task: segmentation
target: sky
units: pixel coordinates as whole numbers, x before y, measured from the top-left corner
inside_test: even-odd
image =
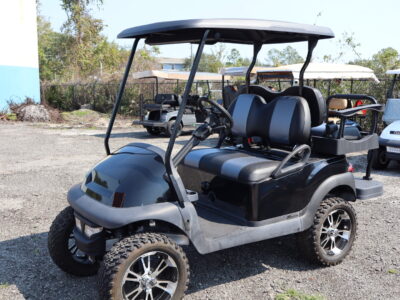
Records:
[[[396,0],[301,0],[287,0],[283,1],[275,0],[254,0],[250,1],[236,0],[202,0],[198,1],[182,0],[146,0],[105,0],[101,8],[92,7],[92,15],[103,20],[106,27],[103,32],[110,41],[114,41],[125,47],[130,47],[132,42],[125,40],[117,40],[116,35],[126,28],[162,21],[201,18],[248,18],[287,21],[309,24],[313,24],[330,27],[336,35],[334,39],[320,41],[314,53],[313,61],[321,61],[324,55],[337,56],[339,51],[339,41],[342,37],[343,33],[354,34],[355,41],[361,45],[358,49],[362,58],[368,58],[381,49],[387,47],[392,47],[400,51],[400,38],[397,31],[400,6],[400,1]],[[41,14],[51,22],[54,30],[60,30],[62,24],[66,19],[66,15],[60,6],[61,1],[53,0],[41,0]],[[161,47],[161,56],[170,57],[190,57],[190,45],[170,45]],[[252,57],[252,46],[226,45],[227,53],[233,47],[237,48],[243,57]],[[264,63],[269,49],[276,48],[280,49],[287,45],[265,45],[259,55],[259,59]],[[295,47],[304,58],[306,55],[306,44],[302,43],[290,44]],[[355,54],[348,50],[341,63],[355,58]],[[206,52],[212,51],[212,46],[207,46]]]

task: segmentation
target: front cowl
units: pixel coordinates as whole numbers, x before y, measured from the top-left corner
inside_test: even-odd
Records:
[[[170,188],[164,177],[166,171],[163,160],[163,150],[147,144],[130,144],[123,147],[97,164],[87,176],[85,181],[81,186],[82,191],[88,196],[106,205],[116,207],[132,207],[152,204],[169,201],[171,200]]]

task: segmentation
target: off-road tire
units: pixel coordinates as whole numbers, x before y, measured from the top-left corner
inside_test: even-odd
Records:
[[[357,218],[355,210],[349,202],[339,197],[330,197],[321,202],[320,206],[314,217],[313,225],[307,230],[298,234],[297,235],[297,242],[300,252],[313,263],[319,264],[325,266],[333,266],[342,262],[349,253],[356,238],[357,230]],[[333,257],[327,255],[320,244],[320,230],[328,215],[336,209],[342,209],[348,214],[352,222],[351,233],[348,243],[341,254]]]
[[[172,136],[174,130],[175,122],[176,124],[175,120],[170,120],[167,125],[166,131],[166,135],[169,137]],[[177,136],[180,136],[182,132],[182,124],[179,124],[178,133],[177,131]]]
[[[377,170],[381,170],[386,169],[390,161],[386,156],[386,151],[384,148],[380,148],[373,151],[372,167]]]
[[[90,276],[94,275],[98,272],[99,266],[99,262],[91,263],[81,263],[74,259],[72,254],[68,249],[68,241],[75,225],[74,211],[72,207],[67,207],[59,213],[51,225],[48,236],[48,248],[50,256],[55,264],[63,271],[72,275],[79,276]]]
[[[161,131],[160,130],[159,128],[153,127],[146,127],[147,132],[151,135],[155,136],[159,135]]]
[[[122,289],[123,277],[127,268],[139,257],[147,252],[156,251],[163,251],[173,258],[176,263],[179,274],[178,285],[172,300],[182,299],[188,286],[190,273],[188,260],[182,248],[164,235],[156,233],[144,233],[131,236],[124,239],[115,244],[111,249],[104,257],[103,261],[98,274],[98,285],[99,295],[101,300],[123,300]]]

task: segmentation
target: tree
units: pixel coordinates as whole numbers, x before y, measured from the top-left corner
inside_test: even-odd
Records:
[[[357,42],[354,36],[354,33],[343,32],[342,35],[341,39],[338,40],[338,46],[340,50],[338,55],[336,59],[334,59],[334,61],[338,61],[344,58],[346,54],[348,54],[349,51],[355,55],[357,59],[361,59],[361,56],[358,50],[358,49],[361,45],[361,44]]]
[[[223,63],[225,56],[225,47],[223,44],[219,44],[218,46],[211,49],[211,53],[207,53],[203,52],[199,63],[198,70],[198,71],[203,72],[212,72],[217,73],[220,69],[224,67],[224,63]],[[190,69],[192,65],[192,60],[191,58],[187,58],[185,59],[184,68],[186,69]]]
[[[359,59],[349,63],[356,64],[371,68],[378,75],[384,75],[387,70],[399,68],[400,66],[400,58],[399,53],[396,49],[389,47],[382,49],[373,55],[371,59]]]
[[[231,67],[249,66],[251,62],[250,59],[241,57],[240,53],[236,48],[232,48],[230,53],[227,57],[227,59],[226,66]]]
[[[66,57],[66,53],[65,51],[67,43],[68,45],[67,39],[63,34],[53,31],[49,22],[42,17],[43,16],[38,15],[37,21],[38,39],[38,49],[40,72],[40,79],[43,81],[47,81],[54,80],[63,76],[66,67],[65,63]]]
[[[61,5],[67,15],[67,20],[62,27],[62,32],[71,37],[69,41],[69,51],[67,59],[67,63],[72,70],[72,78],[75,79],[93,74],[95,70],[102,70],[102,62],[96,54],[100,53],[97,48],[100,44],[104,46],[105,38],[100,34],[104,27],[102,20],[93,18],[90,14],[89,4],[94,3],[99,5],[103,2],[100,0],[62,0]]]
[[[304,61],[303,57],[298,53],[296,49],[290,46],[288,46],[281,50],[275,49],[275,48],[268,51],[268,55],[267,62],[270,65],[275,66],[286,65],[290,64],[303,63]]]

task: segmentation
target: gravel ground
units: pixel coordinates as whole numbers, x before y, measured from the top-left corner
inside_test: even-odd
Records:
[[[95,277],[85,278],[72,277],[59,270],[51,261],[46,248],[48,228],[55,217],[67,204],[65,195],[70,186],[83,179],[85,172],[104,156],[103,142],[104,130],[97,130],[48,128],[18,123],[0,123],[0,300],[33,299],[97,299]],[[309,294],[319,294],[328,299],[400,299],[400,233],[399,229],[400,200],[398,191],[400,168],[393,162],[388,171],[375,172],[374,178],[385,183],[385,193],[383,197],[354,203],[359,219],[358,238],[351,254],[341,265],[329,268],[321,268],[310,265],[299,255],[292,237],[288,237],[247,245],[202,256],[192,249],[187,249],[192,271],[190,287],[186,299],[273,299],[277,293],[290,289]],[[114,148],[139,139],[166,148],[168,138],[150,138],[141,129],[116,129],[110,145]],[[359,154],[350,158],[358,171],[366,163],[365,155]],[[179,138],[181,142],[187,139],[187,135]]]

